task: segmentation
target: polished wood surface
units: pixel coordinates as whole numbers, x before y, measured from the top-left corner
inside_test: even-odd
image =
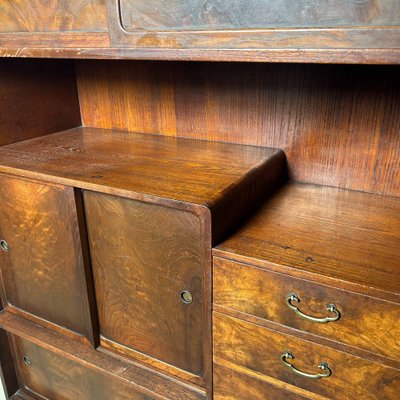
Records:
[[[218,400],[259,400],[274,399],[297,400],[304,400],[312,398],[300,395],[278,387],[269,382],[242,372],[237,371],[218,364],[214,364],[214,395],[213,399]]]
[[[214,355],[216,362],[228,361],[241,367],[260,374],[271,377],[331,399],[340,400],[366,399],[381,400],[397,400],[400,387],[400,370],[392,368],[341,352],[328,347],[296,338],[296,331],[293,329],[293,335],[282,334],[272,330],[234,318],[214,313]],[[288,351],[292,352],[295,357],[291,362],[297,368],[310,374],[321,372],[316,366],[321,362],[326,362],[333,372],[329,378],[314,380],[297,375],[283,364],[280,359],[281,355]]]
[[[152,399],[189,400],[202,400],[206,399],[204,391],[195,386],[190,386],[168,376],[155,371],[150,367],[131,361],[123,360],[104,351],[95,349],[70,339],[54,331],[43,328],[21,317],[8,313],[0,313],[0,327],[18,337],[70,361],[76,364],[75,369],[85,368],[90,370],[87,374],[93,376],[100,376],[100,382],[96,383],[107,385],[107,381],[111,382],[118,380],[118,386],[128,386],[130,391],[142,393]],[[68,386],[68,378],[69,368],[65,368],[63,382]],[[75,387],[74,390],[85,390],[85,387]],[[43,363],[38,366],[45,369],[47,366]],[[60,370],[55,367],[55,372]]]
[[[18,390],[18,382],[13,359],[12,354],[10,343],[9,336],[5,331],[0,329],[0,381],[2,393],[9,397]]]
[[[77,128],[29,141],[14,144],[0,149],[0,171],[57,182],[81,188],[116,194],[141,200],[165,204],[180,208],[201,210],[206,214],[210,212],[215,223],[212,226],[214,243],[219,240],[263,197],[285,176],[285,156],[281,150],[261,147],[236,145],[195,140],[172,138],[161,136],[91,128]]]
[[[105,0],[57,0],[45,3],[41,0],[5,0],[0,3],[0,32],[41,32],[64,31],[108,31],[108,23],[105,4]]]
[[[10,57],[97,58],[228,61],[335,63],[400,63],[400,52],[399,5],[395,0],[341,1],[336,3],[300,1],[295,4],[289,1],[241,0],[228,5],[217,1],[200,2],[185,0],[171,2],[134,0],[76,0],[68,1],[56,0],[44,6],[39,0],[2,1],[0,12],[0,55]]]
[[[400,176],[397,172],[400,167],[400,112],[400,70],[396,67],[349,66],[276,65],[193,63],[117,62],[84,61],[77,64],[78,85],[84,125],[105,128],[110,128],[221,141],[282,148],[286,154],[291,175],[295,180],[365,191],[400,196]]]
[[[241,183],[245,174],[276,158],[283,158],[280,150],[260,147],[235,145],[194,140],[171,138],[163,136],[94,128],[77,128],[44,137],[0,148],[1,170],[44,177],[50,180],[57,178],[74,182],[75,186],[82,187],[92,186],[100,190],[105,186],[121,190],[168,198],[183,202],[202,204],[211,207],[223,197],[228,187],[233,188]]]
[[[225,257],[266,267],[278,265],[281,272],[289,273],[293,270],[306,274],[322,276],[330,279],[330,285],[341,287],[341,282],[350,282],[357,285],[360,291],[375,289],[376,294],[397,301],[400,293],[400,270],[398,260],[398,251],[400,244],[400,202],[397,198],[311,185],[295,184],[288,184],[264,204],[263,208],[234,235],[215,249],[214,254],[221,257]]]
[[[213,300],[216,305],[267,320],[319,335],[337,341],[391,358],[398,362],[397,355],[400,350],[400,344],[397,339],[400,334],[400,304],[384,301],[379,299],[321,285],[306,280],[293,278],[286,275],[283,268],[280,274],[255,267],[214,257],[213,289]],[[301,301],[292,303],[304,313],[317,318],[331,317],[335,315],[327,310],[327,304],[334,304],[341,314],[339,320],[323,324],[307,321],[299,316],[287,306],[286,299],[290,293],[295,293]]]
[[[50,60],[26,60],[4,59],[0,61],[0,108],[1,112],[0,125],[0,146],[9,144],[81,125],[80,113],[73,65],[72,61]]]
[[[95,343],[96,322],[93,313],[93,301],[88,294],[87,287],[91,284],[86,281],[85,271],[88,261],[85,254],[86,243],[82,242],[79,227],[79,218],[74,190],[71,188],[13,178],[0,175],[0,200],[4,211],[0,217],[0,238],[8,243],[8,252],[1,248],[0,255],[2,286],[1,295],[7,310],[14,312],[22,311],[36,317],[35,322],[55,324],[84,336],[93,343]]]
[[[16,358],[23,390],[33,394],[37,394],[49,400],[108,400],[113,398],[124,400],[150,400],[159,398],[161,397],[152,397],[134,390],[130,387],[121,383],[119,379],[106,378],[101,374],[85,367],[35,344],[14,335],[13,340],[15,348]],[[24,357],[28,357],[32,365],[27,365],[23,362]],[[66,372],[69,376],[66,380]]]
[[[309,28],[361,26],[365,27],[382,26],[399,26],[400,4],[395,0],[364,1],[360,2],[343,0],[334,2],[300,0],[294,3],[290,0],[275,1],[271,0],[238,0],[232,3],[220,2],[216,0],[201,2],[194,0],[182,0],[166,3],[162,0],[118,0],[120,4],[120,12],[122,24],[126,31],[202,30],[264,29],[279,28]]]
[[[204,361],[208,354],[207,345],[212,339],[205,340],[210,333],[210,327],[206,327],[205,315],[210,312],[210,298],[206,298],[205,275],[209,273],[207,265],[203,228],[204,222],[199,215],[166,207],[86,191],[84,195],[100,328],[101,335],[119,344],[203,378],[207,366]],[[182,302],[181,293],[185,289],[192,294],[193,301],[190,305]]]

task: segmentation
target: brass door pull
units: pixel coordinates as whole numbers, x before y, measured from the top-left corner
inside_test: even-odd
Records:
[[[334,304],[329,304],[325,307],[329,312],[334,314],[334,316],[330,316],[321,318],[313,317],[305,314],[297,307],[291,303],[296,302],[296,303],[300,302],[300,298],[294,293],[290,293],[286,299],[286,303],[288,307],[295,311],[297,315],[298,315],[302,318],[306,319],[306,320],[318,323],[324,323],[336,321],[340,318],[340,313]]]
[[[314,374],[307,373],[299,370],[287,361],[287,359],[293,359],[295,358],[292,353],[288,352],[285,353],[281,355],[281,359],[282,363],[292,371],[297,374],[303,377],[311,379],[317,379],[326,378],[332,375],[332,371],[331,370],[326,362],[322,362],[318,364],[318,368],[325,372],[322,373]]]

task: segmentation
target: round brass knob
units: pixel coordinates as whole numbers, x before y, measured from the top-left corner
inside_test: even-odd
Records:
[[[6,240],[1,240],[0,243],[0,247],[3,251],[7,251],[9,250],[9,246]]]
[[[193,297],[191,293],[189,291],[185,290],[183,291],[182,291],[180,295],[181,297],[182,302],[184,302],[186,304],[191,304],[193,301]]]

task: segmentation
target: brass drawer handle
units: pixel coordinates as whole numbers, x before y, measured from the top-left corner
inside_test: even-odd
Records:
[[[0,248],[4,251],[8,251],[9,249],[9,245],[6,240],[0,240]]]
[[[325,372],[322,373],[314,374],[307,373],[299,370],[287,361],[286,359],[293,359],[295,358],[292,353],[288,352],[285,353],[281,355],[281,359],[282,363],[295,373],[303,377],[305,377],[311,379],[317,379],[326,378],[332,375],[332,371],[331,370],[326,362],[322,362],[318,364],[318,368]]]
[[[322,318],[313,317],[305,314],[291,302],[300,302],[300,298],[294,293],[290,293],[286,299],[286,303],[288,307],[295,311],[297,315],[309,321],[320,323],[324,323],[336,321],[340,318],[340,313],[334,304],[329,304],[325,307],[329,312],[335,314],[334,316],[330,316]]]

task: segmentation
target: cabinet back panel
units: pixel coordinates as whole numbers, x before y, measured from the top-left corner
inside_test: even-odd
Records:
[[[9,144],[81,125],[78,98],[73,65],[72,61],[56,60],[16,59],[1,59],[0,64],[0,146]]]
[[[283,148],[287,155],[291,176],[296,180],[370,192],[400,196],[400,126],[400,68],[395,66],[304,65],[147,62],[127,61],[77,61],[77,75],[82,117],[85,125],[106,128],[113,128],[203,139]]]

